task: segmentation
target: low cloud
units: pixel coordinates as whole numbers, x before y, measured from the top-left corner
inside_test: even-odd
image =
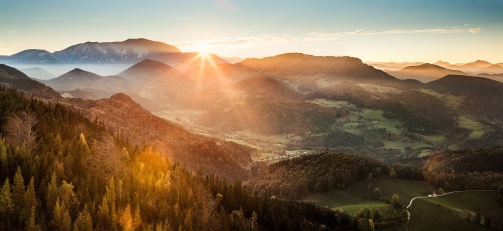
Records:
[[[68,20],[73,21],[81,21],[98,22],[104,22],[112,20],[109,18],[77,18],[75,19],[68,19]],[[66,18],[48,17],[41,17],[39,18],[32,18],[35,20],[51,20],[56,21],[67,20],[67,19]]]
[[[396,29],[384,31],[370,31],[366,29],[361,29],[350,32],[313,32],[308,34],[303,40],[310,41],[320,41],[333,40],[348,36],[369,35],[375,35],[398,34],[416,34],[420,33],[427,34],[440,34],[463,33],[469,33],[476,34],[481,31],[481,27],[475,28],[465,28],[469,25],[465,23],[465,26],[461,27],[444,28],[426,29]]]
[[[331,41],[350,36],[360,36],[383,35],[412,34],[443,34],[466,33],[476,34],[480,32],[482,28],[467,28],[467,26],[463,26],[459,27],[426,29],[397,29],[382,31],[372,31],[365,28],[347,32],[314,32],[308,33],[303,36],[299,36],[283,35],[279,36],[275,35],[262,35],[243,37],[223,37],[215,39],[202,40],[183,42],[178,42],[171,43],[183,50],[194,50],[195,47],[199,47],[202,44],[210,49],[214,50],[218,48],[226,48],[249,47],[260,45],[289,44],[302,42],[323,41]]]
[[[213,48],[220,47],[240,47],[252,45],[271,44],[280,44],[291,43],[295,41],[300,40],[299,39],[289,35],[276,36],[272,35],[258,35],[260,36],[238,37],[221,37],[223,38],[205,40],[184,42],[178,43],[173,43],[183,49],[190,49],[195,46],[199,46],[200,44],[204,44],[209,47]]]
[[[59,18],[51,17],[53,18],[49,17],[44,17],[46,18],[34,18],[32,19],[39,20],[63,20],[66,18]]]
[[[475,28],[468,29],[468,30],[470,33],[475,34],[479,33],[481,30],[481,28],[479,27]]]
[[[354,35],[362,34],[366,29],[361,29],[350,32],[336,32],[332,33],[328,32],[314,32],[308,33],[304,40],[309,41],[322,41],[338,39],[344,37]]]

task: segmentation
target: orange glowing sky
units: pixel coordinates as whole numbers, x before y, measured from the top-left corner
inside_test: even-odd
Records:
[[[8,55],[32,48],[54,51],[87,41],[122,41],[129,38],[145,38],[164,42],[177,46],[183,51],[201,51],[215,53],[222,56],[261,57],[290,52],[299,52],[317,55],[346,55],[358,57],[366,61],[413,61],[434,62],[438,60],[453,62],[467,62],[482,59],[495,63],[503,63],[503,1],[473,0],[418,1],[368,0],[359,1],[329,0],[250,1],[246,0],[157,0],[135,1],[112,0],[102,1],[95,0],[79,1],[49,0],[45,1],[31,0],[22,1],[0,0],[0,55]]]

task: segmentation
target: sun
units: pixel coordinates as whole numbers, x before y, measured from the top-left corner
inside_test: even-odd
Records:
[[[198,52],[199,54],[199,56],[206,57],[208,57],[210,54],[210,52],[208,44],[205,42],[197,42],[193,47],[194,51]]]

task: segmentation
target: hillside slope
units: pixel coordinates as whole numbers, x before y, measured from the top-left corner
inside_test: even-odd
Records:
[[[71,104],[83,108],[88,117],[102,121],[115,132],[122,135],[132,142],[139,145],[147,143],[156,147],[158,151],[182,163],[192,170],[202,170],[207,173],[213,173],[223,178],[227,178],[232,180],[239,179],[246,179],[248,176],[248,166],[251,162],[250,155],[252,150],[240,145],[234,143],[190,133],[178,125],[172,123],[156,116],[146,110],[128,96],[119,92],[108,99],[103,99],[95,101],[85,101],[77,99],[70,100]]]

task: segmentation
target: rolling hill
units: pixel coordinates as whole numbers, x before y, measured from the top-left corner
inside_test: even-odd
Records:
[[[71,91],[77,89],[92,89],[114,93],[123,92],[127,92],[131,91],[136,88],[133,83],[121,77],[117,76],[113,76],[105,77],[77,68],[76,68],[56,78],[48,80],[41,80],[41,82],[46,84],[56,90],[61,91]]]
[[[146,81],[150,81],[161,76],[170,75],[179,76],[183,75],[182,73],[170,66],[160,61],[153,60],[149,59],[145,59],[133,65],[129,68],[118,74],[118,75],[131,80],[139,82]]]
[[[46,80],[55,78],[56,76],[44,69],[38,67],[34,67],[32,68],[28,68],[20,69],[20,71],[24,73],[31,78],[36,79]]]
[[[6,65],[0,63],[0,83],[10,87],[14,87],[26,93],[46,99],[56,99],[60,98],[60,94],[59,94],[52,89],[30,78],[23,73],[16,69]]]
[[[427,84],[427,87],[441,93],[466,97],[461,106],[464,112],[475,117],[485,116],[492,119],[496,119],[501,118],[501,113],[503,109],[503,102],[501,102],[500,97],[503,97],[503,83],[496,81],[480,77],[475,77],[451,75],[431,82]]]
[[[162,62],[148,59],[145,59],[120,73],[118,75],[129,80],[135,84],[135,88],[134,92],[142,97],[153,100],[160,105],[174,103],[178,103],[180,99],[183,99],[193,92],[193,82],[185,74],[170,66]]]
[[[411,66],[395,71],[385,71],[389,74],[397,78],[402,79],[414,79],[418,80],[422,82],[429,82],[438,79],[447,75],[470,75],[461,71],[452,70],[439,66],[432,64],[425,63],[417,66]]]
[[[477,60],[472,62],[466,63],[452,64],[445,62],[440,61],[436,63],[434,63],[438,65],[448,69],[462,71],[467,73],[476,74],[486,73],[493,74],[499,74],[503,73],[503,68],[501,65],[495,64],[482,60]]]
[[[296,82],[299,84],[299,88],[306,91],[313,90],[324,86],[329,83],[338,82],[346,80],[351,81],[369,82],[376,81],[394,81],[395,79],[387,74],[370,66],[365,64],[359,59],[351,57],[332,57],[313,56],[300,53],[289,53],[261,59],[246,59],[238,64],[246,69],[251,69],[262,75]]]

